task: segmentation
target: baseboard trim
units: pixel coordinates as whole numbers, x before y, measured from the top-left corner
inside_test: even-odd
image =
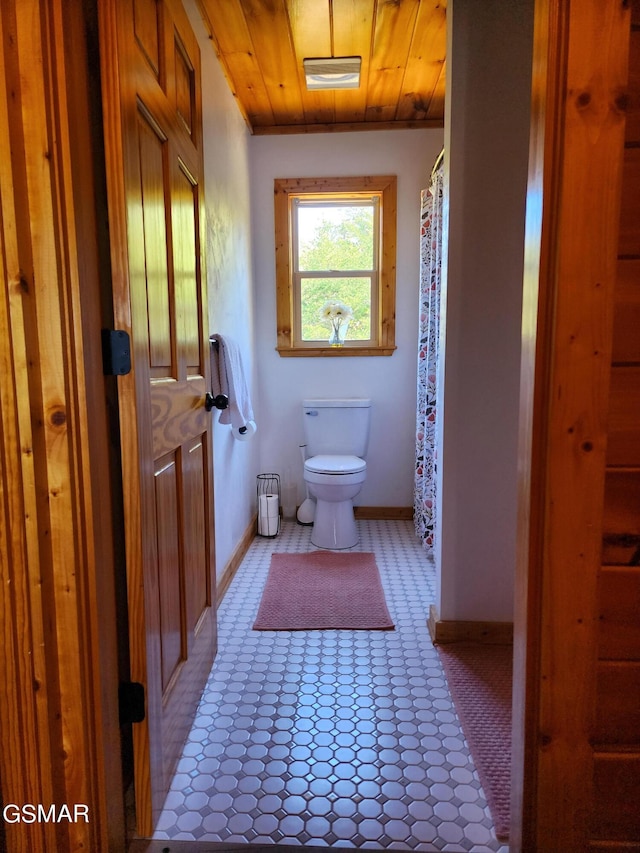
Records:
[[[356,519],[379,520],[389,519],[392,520],[411,520],[413,517],[413,507],[395,507],[373,506],[358,506],[354,508],[354,515]]]
[[[239,566],[247,552],[249,547],[256,535],[257,519],[257,514],[255,514],[247,527],[234,551],[227,563],[217,583],[217,601],[218,607],[221,602]]]
[[[436,644],[446,644],[458,642],[471,642],[491,644],[509,645],[513,643],[513,622],[505,622],[473,621],[449,620],[440,620],[435,605],[431,605],[427,624],[432,641]]]

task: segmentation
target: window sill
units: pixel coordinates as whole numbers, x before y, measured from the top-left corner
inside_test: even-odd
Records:
[[[340,347],[321,346],[317,347],[275,347],[281,357],[361,357],[384,356],[392,356],[397,347],[393,346]]]

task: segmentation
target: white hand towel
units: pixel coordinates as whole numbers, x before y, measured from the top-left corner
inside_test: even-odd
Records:
[[[241,353],[236,342],[217,333],[212,337],[218,341],[218,350],[213,346],[211,350],[211,357],[212,391],[213,395],[224,394],[229,398],[229,407],[221,411],[219,422],[223,424],[231,424],[233,428],[239,429],[254,419],[252,407],[244,372]]]

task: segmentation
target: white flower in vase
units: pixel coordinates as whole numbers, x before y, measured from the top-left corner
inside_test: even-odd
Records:
[[[343,346],[349,324],[353,316],[353,312],[351,308],[339,300],[331,299],[325,302],[320,311],[320,318],[323,323],[331,328],[331,332],[328,343],[332,346]]]

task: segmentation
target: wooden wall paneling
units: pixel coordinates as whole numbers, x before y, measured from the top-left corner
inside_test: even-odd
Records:
[[[1,314],[10,327],[3,350],[9,384],[3,390],[2,466],[10,488],[4,503],[5,519],[11,520],[11,542],[2,571],[11,571],[11,595],[4,597],[4,624],[12,627],[13,660],[5,690],[14,699],[21,693],[22,708],[2,706],[2,730],[5,745],[0,760],[3,802],[87,804],[89,821],[7,825],[6,841],[9,851],[103,849],[123,843],[122,803],[106,801],[118,788],[105,777],[118,768],[118,730],[115,689],[115,672],[105,677],[106,654],[116,651],[112,627],[104,629],[114,602],[106,599],[113,570],[110,547],[109,505],[99,507],[96,498],[101,474],[108,476],[104,401],[87,389],[92,383],[102,386],[101,354],[86,338],[95,335],[99,294],[94,226],[91,153],[76,156],[88,138],[88,87],[83,8],[80,2],[61,4],[34,1],[2,5],[3,46],[11,46],[2,57],[3,86],[0,107],[6,114],[10,137],[0,133],[0,145],[5,146],[1,174],[3,254],[7,286]],[[105,755],[106,740],[110,750],[116,761]]]
[[[53,780],[45,768],[53,762],[49,725],[48,691],[33,688],[47,683],[42,598],[33,579],[40,571],[35,482],[36,478],[29,399],[27,328],[26,314],[31,310],[25,296],[33,277],[29,252],[28,213],[20,202],[26,198],[24,163],[14,161],[15,153],[24,150],[20,97],[7,98],[8,92],[19,93],[19,58],[16,46],[14,11],[6,5],[0,18],[0,194],[0,243],[4,288],[0,309],[0,453],[0,491],[2,519],[0,526],[0,590],[2,610],[2,649],[0,657],[0,674],[5,687],[0,708],[0,776],[3,803],[50,802],[53,798]],[[3,824],[4,843],[17,851],[53,848],[56,842],[54,826],[43,824],[32,829],[25,824]]]
[[[626,137],[627,143],[634,142],[640,142],[640,29],[634,29],[631,33],[629,60],[629,85],[627,114]]]
[[[611,373],[609,408],[609,422],[607,456],[607,464],[611,466],[619,466],[640,467],[640,366],[614,366]],[[635,337],[640,337],[637,332]]]
[[[638,806],[640,799],[640,755],[627,755],[615,754],[597,754],[594,761],[594,794],[591,818],[594,839],[637,843],[640,838],[640,810]]]
[[[533,396],[533,419],[521,430],[520,457],[531,449],[531,482],[521,481],[521,544],[515,636],[515,683],[526,683],[524,696],[517,686],[514,701],[514,779],[523,768],[527,777],[521,794],[515,791],[514,837],[511,850],[584,850],[590,838],[586,816],[593,806],[592,716],[595,708],[597,644],[597,583],[601,553],[601,534],[614,285],[617,249],[624,118],[617,96],[626,87],[629,11],[618,4],[579,3],[569,5],[551,0],[535,4],[532,146],[526,232],[522,408],[525,418]],[[536,389],[530,391],[532,347],[537,347],[535,367]],[[593,230],[593,200],[597,199],[600,228]]]
[[[640,663],[636,661],[631,662],[607,661],[599,663],[598,670],[596,720],[594,730],[594,741],[602,751],[608,746],[633,747],[640,751]]]
[[[446,55],[446,4],[433,0],[432,2],[420,4],[406,65],[396,117],[402,120],[431,118],[434,114],[443,115],[443,104],[437,94]],[[425,57],[429,57],[429,61],[425,62]]]
[[[625,150],[621,208],[619,254],[623,257],[640,257],[640,148],[629,147]]]
[[[626,804],[638,801],[640,790],[640,617],[640,538],[637,534],[637,504],[634,493],[640,464],[640,368],[637,364],[637,352],[629,339],[638,335],[631,324],[637,286],[628,277],[634,270],[640,246],[640,206],[634,196],[640,189],[640,160],[631,140],[638,132],[635,128],[637,104],[640,94],[634,49],[638,47],[637,33],[630,32],[631,52],[628,71],[626,141],[621,209],[618,272],[616,299],[615,333],[622,336],[613,346],[609,408],[608,470],[603,523],[603,565],[599,579],[599,657],[596,714],[594,725],[594,806],[591,816],[591,836],[595,842],[614,844],[640,844],[640,822],[637,809]],[[607,562],[627,562],[628,566],[606,566]],[[629,316],[620,318],[628,310]]]
[[[610,566],[621,565],[619,566],[637,565],[640,551],[640,535],[634,535],[630,536],[625,534],[619,536],[614,534],[603,539],[603,564]]]
[[[97,14],[95,7],[78,3],[52,4],[57,14],[54,41],[58,50],[64,44],[69,121],[65,125],[65,145],[59,160],[69,172],[67,178],[72,193],[66,194],[67,216],[76,229],[77,268],[73,281],[75,338],[82,341],[84,372],[79,368],[80,349],[74,354],[75,376],[82,416],[77,422],[77,434],[84,437],[81,467],[78,472],[78,505],[84,504],[87,546],[81,562],[86,571],[81,576],[84,611],[83,635],[79,643],[87,652],[87,669],[92,675],[85,695],[89,736],[94,741],[95,763],[90,781],[93,795],[99,806],[95,809],[96,837],[111,850],[118,850],[124,843],[125,825],[118,689],[122,674],[119,670],[116,605],[114,541],[116,537],[111,483],[109,479],[111,430],[107,408],[107,381],[104,377],[100,330],[105,324],[101,308],[104,286],[103,277],[108,276],[100,246],[106,227],[97,221],[104,198],[102,147],[102,128],[99,119],[99,84],[92,73],[92,62],[98,51]]]
[[[374,2],[357,4],[349,0],[333,0],[332,8],[333,22],[333,45],[336,56],[361,56],[361,86],[357,89],[342,91],[335,104],[335,121],[345,123],[364,121],[367,102],[366,97],[369,75],[371,47],[371,37],[374,9]]]
[[[599,582],[599,655],[602,660],[640,660],[640,566],[633,567],[604,567],[601,572]]]
[[[640,517],[636,509],[640,504],[640,471],[618,471],[614,469],[606,472],[603,529],[603,535],[606,541],[607,537],[622,536],[626,535],[633,536],[640,535]]]
[[[614,321],[612,360],[614,364],[635,362],[640,364],[640,335],[638,331],[640,327],[640,259],[623,259],[618,261]]]
[[[269,126],[275,123],[270,97],[255,54],[255,50],[239,0],[226,0],[224,7],[216,0],[198,0],[202,15],[232,91],[243,114],[250,128],[258,126]]]
[[[104,707],[101,701],[104,674],[100,658],[101,626],[113,611],[113,599],[99,600],[99,592],[109,591],[96,577],[114,570],[97,539],[96,522],[101,512],[109,516],[109,506],[93,505],[102,498],[97,480],[107,470],[106,443],[102,446],[103,457],[96,459],[97,446],[88,436],[94,431],[106,438],[106,414],[102,400],[100,410],[91,410],[86,386],[102,380],[102,360],[97,341],[99,319],[95,313],[99,290],[96,257],[84,242],[89,234],[95,241],[91,158],[77,159],[76,124],[85,123],[89,105],[74,102],[87,87],[88,59],[76,53],[83,40],[82,7],[79,2],[65,6],[52,3],[47,8],[44,80],[57,81],[57,100],[49,104],[49,149],[52,167],[48,183],[41,166],[42,140],[34,140],[34,149],[27,156],[28,195],[35,200],[31,216],[40,214],[51,229],[51,243],[38,231],[39,254],[34,254],[35,302],[40,343],[42,403],[47,489],[47,537],[51,545],[47,558],[52,577],[61,736],[66,803],[88,803],[93,820],[69,824],[61,848],[105,847],[109,834],[104,750],[118,745],[117,717],[106,720],[104,712],[117,713],[114,694]],[[32,30],[25,17],[22,21],[25,65],[31,61]],[[93,314],[88,323],[82,314],[91,309],[81,295],[85,290],[93,294]],[[55,255],[59,261],[57,290],[49,285]],[[94,337],[93,349],[84,339]],[[103,729],[107,725],[109,734],[105,743]],[[109,683],[115,692],[114,678]]]
[[[62,178],[52,167],[62,165],[49,133],[49,123],[54,119],[45,89],[45,75],[60,79],[62,69],[55,67],[55,60],[48,51],[47,34],[29,28],[23,14],[16,15],[17,48],[24,82],[29,84],[22,87],[26,186],[30,223],[41,222],[39,233],[32,233],[31,246],[33,275],[29,283],[29,363],[40,362],[28,389],[34,425],[34,446],[39,542],[39,570],[45,601],[45,646],[47,650],[47,672],[41,684],[53,702],[51,732],[54,753],[64,754],[65,760],[53,759],[59,787],[54,796],[65,795],[65,802],[90,802],[91,771],[82,779],[82,770],[92,758],[82,714],[86,701],[82,654],[78,644],[80,607],[77,569],[82,555],[76,503],[76,488],[71,468],[80,462],[71,431],[78,413],[73,395],[73,384],[67,386],[69,361],[74,350],[70,347],[66,300],[73,285],[68,279],[69,247],[62,236],[58,245],[58,229],[71,227],[57,207]],[[97,845],[92,826],[71,825],[55,827],[57,849]],[[32,9],[33,20],[40,16],[41,9]],[[71,243],[76,235],[67,234]]]
[[[622,470],[610,469],[606,472],[603,526],[603,541],[602,562],[606,565],[632,565],[640,560],[640,520],[636,509],[640,501],[640,470]]]
[[[366,120],[379,121],[393,120],[396,116],[397,106],[419,7],[417,0],[411,0],[399,4],[387,3],[377,0],[373,46],[370,63],[367,101]]]

